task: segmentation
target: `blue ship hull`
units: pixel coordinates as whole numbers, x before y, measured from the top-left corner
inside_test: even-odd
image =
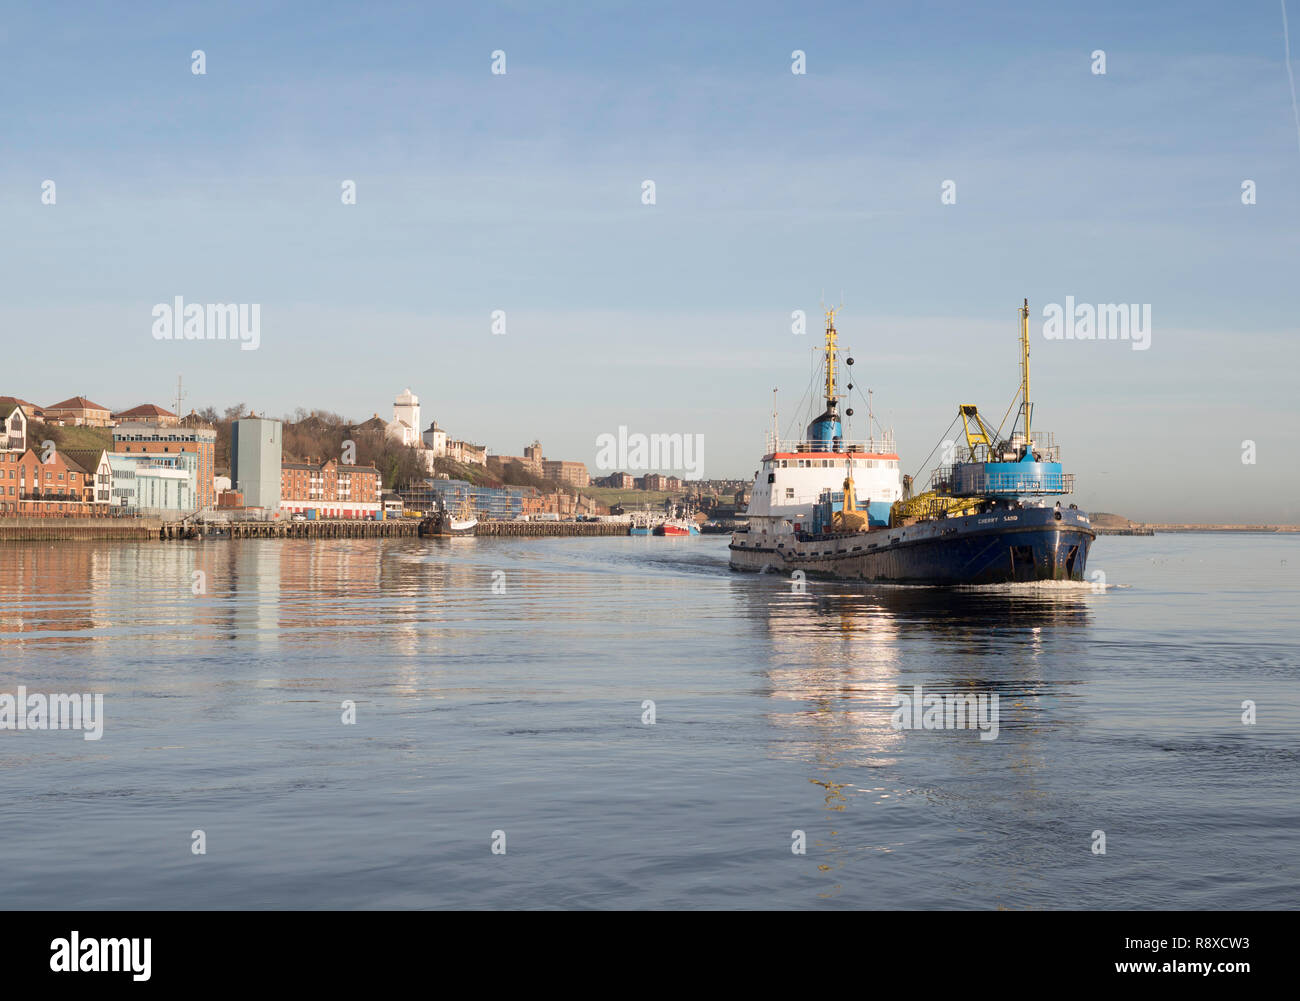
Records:
[[[730,545],[732,569],[789,573],[799,569],[810,576],[904,583],[955,585],[1061,580],[1084,580],[1088,551],[1095,536],[1086,515],[1076,509],[1024,508],[924,522],[902,528],[883,528],[861,533],[813,536],[751,536],[750,532],[736,532]]]

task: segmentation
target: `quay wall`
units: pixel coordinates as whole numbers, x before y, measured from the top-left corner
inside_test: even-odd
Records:
[[[164,522],[154,519],[116,518],[35,518],[7,517],[0,520],[0,542],[14,541],[155,540],[159,538]]]

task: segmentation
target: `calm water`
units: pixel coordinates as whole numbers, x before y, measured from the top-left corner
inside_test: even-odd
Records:
[[[73,732],[0,732],[0,851],[5,859],[3,906],[16,908],[857,907],[884,908],[1294,908],[1300,860],[1300,626],[1300,536],[1100,538],[1090,561],[1109,586],[1019,586],[963,591],[812,583],[795,595],[788,580],[728,573],[725,538],[656,539],[7,544],[0,548],[0,692],[104,692],[107,721],[98,743]],[[928,691],[998,692],[1001,734],[989,742],[970,731],[895,731],[890,697],[919,683]],[[190,853],[193,830],[206,832],[207,855]],[[1241,702],[1256,702],[1259,722],[1243,726]],[[806,831],[807,855],[791,853],[793,830]],[[342,725],[342,701],[356,701],[357,724]],[[1092,831],[1105,831],[1107,854],[1092,854]],[[194,570],[206,574],[207,595],[191,594]],[[643,700],[655,701],[656,723],[642,724]],[[496,830],[506,833],[506,855],[490,851]]]

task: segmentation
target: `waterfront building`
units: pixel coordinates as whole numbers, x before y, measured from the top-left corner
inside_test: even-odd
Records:
[[[279,511],[287,514],[302,513],[318,519],[344,519],[377,518],[382,507],[382,477],[375,466],[343,465],[332,459],[322,463],[282,463]]]
[[[113,451],[128,454],[151,454],[172,455],[182,452],[194,453],[198,458],[198,481],[193,500],[197,510],[215,507],[215,492],[213,484],[216,431],[206,426],[186,426],[187,421],[170,428],[151,423],[131,422],[118,425],[113,432]]]
[[[45,462],[32,447],[23,452],[11,451],[0,452],[0,515],[27,517],[87,517],[96,513],[92,499],[95,490],[94,473],[89,473],[70,457],[56,451],[49,453]]]
[[[283,429],[280,421],[251,415],[233,422],[231,436],[231,479],[233,488],[243,495],[245,506],[265,509],[269,512],[279,511],[282,495]]]
[[[199,473],[200,457],[197,452],[185,451],[165,452],[110,452],[107,457],[111,470],[111,495],[114,506],[144,517],[159,517],[171,520],[195,513],[199,507],[197,499],[202,482]]]
[[[76,396],[45,408],[45,422],[50,424],[101,427],[110,427],[112,423],[109,409],[80,396]]]
[[[86,501],[94,504],[107,506],[111,504],[111,466],[106,449],[72,449],[61,452],[64,457],[82,470],[83,496]]]

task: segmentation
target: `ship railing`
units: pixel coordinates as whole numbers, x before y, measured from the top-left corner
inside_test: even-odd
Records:
[[[820,452],[832,451],[849,454],[860,453],[894,453],[896,449],[894,435],[862,439],[841,439],[829,449],[824,441],[801,439],[780,439],[768,434],[766,441],[766,454],[781,453]]]
[[[1009,496],[1043,494],[1069,494],[1075,492],[1075,474],[1038,471],[1030,472],[1011,469],[1007,470],[969,470],[964,474],[959,493],[966,495],[982,495]],[[938,468],[932,475],[930,489],[941,494],[951,494],[957,492],[952,466]]]

